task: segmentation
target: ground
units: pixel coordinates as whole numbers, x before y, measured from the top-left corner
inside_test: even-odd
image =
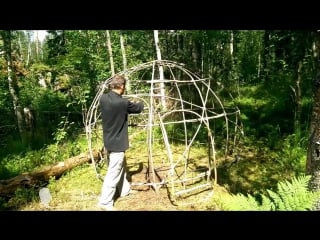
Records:
[[[200,203],[205,203],[204,199],[208,198],[213,195],[213,190],[208,190],[202,193],[196,195],[187,199],[182,199],[178,201],[172,201],[169,196],[166,187],[162,187],[157,192],[151,188],[147,190],[137,190],[132,194],[125,197],[119,198],[115,201],[115,205],[114,205],[117,210],[128,211],[187,211],[206,210],[203,204]],[[203,200],[201,202],[200,196]]]
[[[31,190],[30,192],[18,190],[15,197],[9,200],[7,206],[6,210],[31,211],[103,211],[97,205],[103,182],[103,178],[106,170],[105,165],[101,168],[105,171],[99,172],[102,177],[98,179],[90,164],[86,164],[76,168],[45,186]],[[172,190],[173,185],[165,181],[163,177],[166,173],[161,169],[156,175],[160,177],[155,181],[148,181],[147,172],[145,166],[138,169],[129,166],[128,179],[132,184],[133,193],[127,196],[116,199],[114,205],[117,210],[122,211],[180,211],[213,210],[211,199],[212,200],[213,193],[216,193],[216,185],[213,190],[211,183],[204,188],[194,190],[186,193],[182,191],[175,186],[175,191]],[[48,188],[50,197],[49,204],[44,204],[38,194],[43,187]],[[184,184],[184,189],[189,189],[189,185]]]
[[[132,194],[128,195],[128,196],[117,199],[115,203],[115,207],[117,210],[134,211],[151,211],[164,210],[169,211],[173,210],[178,210],[177,206],[173,205],[169,199],[167,194],[167,190],[164,188],[162,188],[157,192],[152,189],[144,190],[137,190]]]
[[[173,199],[172,194],[170,194],[170,187],[163,184],[160,188],[156,189],[149,185],[133,185],[132,189],[134,190],[133,193],[125,197],[119,198],[115,201],[115,207],[117,210],[134,211],[163,211],[161,210],[170,211],[193,210],[202,210],[206,207],[204,206],[206,198],[208,200],[213,193],[213,190],[208,188],[204,190],[206,191],[196,193],[192,195],[190,193],[187,197],[176,199],[178,198]],[[142,172],[131,175],[131,179],[134,183],[140,181],[145,178],[145,174],[142,170]]]

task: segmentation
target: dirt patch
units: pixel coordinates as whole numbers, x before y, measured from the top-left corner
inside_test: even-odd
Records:
[[[146,190],[135,190],[134,193],[129,195],[125,197],[119,198],[115,201],[115,206],[118,210],[133,211],[151,211],[164,210],[168,211],[173,210],[178,210],[177,206],[173,205],[168,196],[166,188],[160,188],[157,193],[151,188]]]
[[[206,189],[202,191],[192,194],[188,194],[188,196],[183,198],[173,198],[171,194],[167,185],[158,183],[158,185],[148,185],[147,183],[139,185],[140,184],[134,185],[135,183],[139,183],[146,182],[146,171],[143,170],[138,173],[131,174],[130,179],[133,183],[132,189],[134,190],[133,193],[125,197],[118,198],[115,202],[115,206],[118,210],[131,211],[169,211],[192,210],[203,210],[203,205],[200,203],[214,192],[212,189]],[[158,178],[159,182],[163,179]]]

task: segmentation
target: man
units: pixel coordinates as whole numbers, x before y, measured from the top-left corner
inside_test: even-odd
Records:
[[[102,189],[98,204],[99,207],[106,210],[114,210],[114,201],[116,192],[120,193],[120,197],[130,194],[131,186],[127,179],[126,167],[125,152],[129,147],[128,130],[128,114],[135,113],[141,113],[144,108],[144,104],[141,102],[136,103],[122,97],[125,90],[126,79],[120,75],[115,75],[109,84],[109,91],[101,96],[100,101],[101,114],[102,118],[104,146],[109,155],[109,160],[108,169],[103,182]]]

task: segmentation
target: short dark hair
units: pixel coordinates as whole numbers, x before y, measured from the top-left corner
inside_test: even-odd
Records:
[[[114,76],[111,80],[109,84],[109,88],[112,89],[119,89],[123,84],[125,87],[126,81],[126,80],[124,76],[120,75],[115,75],[117,76]]]

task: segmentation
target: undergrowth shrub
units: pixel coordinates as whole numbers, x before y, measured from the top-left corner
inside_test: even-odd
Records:
[[[262,194],[258,196],[254,196],[249,194],[245,195],[240,193],[235,195],[230,195],[223,199],[222,208],[224,210],[258,210],[275,211],[279,211],[312,210],[315,203],[320,197],[320,191],[314,192],[309,191],[307,186],[311,176],[307,175],[303,175],[298,177],[294,177],[291,181],[286,180],[282,181],[277,184],[277,192],[268,189],[266,195]]]

